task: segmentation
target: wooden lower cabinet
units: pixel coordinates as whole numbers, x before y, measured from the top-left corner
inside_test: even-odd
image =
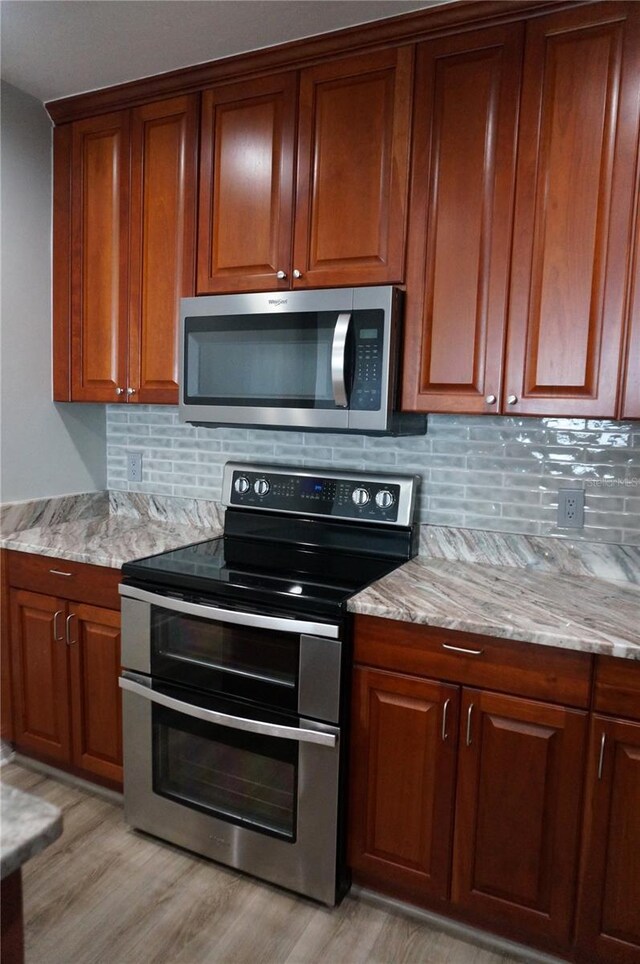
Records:
[[[350,813],[350,861],[356,877],[362,872],[368,883],[411,900],[425,895],[446,900],[449,884],[454,803],[459,688],[446,684],[357,666],[354,677],[352,794]]]
[[[18,749],[34,753],[54,762],[64,763],[70,760],[71,746],[69,700],[69,680],[67,666],[67,647],[64,640],[66,602],[55,597],[13,588],[10,593],[14,713],[14,738]]]
[[[57,764],[118,784],[122,783],[122,726],[118,681],[120,661],[120,614],[116,611],[84,604],[13,587],[10,591],[14,718],[14,738],[17,749],[51,763]]]
[[[488,926],[509,933],[518,940],[567,949],[571,943],[582,791],[582,778],[588,714],[560,706],[482,691],[463,689],[452,888],[452,904]]]
[[[579,959],[590,964],[636,964],[640,961],[640,724],[594,715],[592,722],[587,779],[580,892],[577,921],[577,943]]]
[[[121,700],[118,680],[120,669],[120,613],[82,604],[69,604],[73,611],[70,625],[72,642],[69,647],[73,733],[73,762],[75,766],[118,783],[122,783],[122,731]]]

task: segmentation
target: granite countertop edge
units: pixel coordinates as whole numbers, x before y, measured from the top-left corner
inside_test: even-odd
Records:
[[[358,601],[356,596],[349,603],[348,610],[353,613],[437,628],[488,636],[517,642],[599,655],[604,655],[640,661],[640,640],[637,647],[624,642],[617,644],[604,641],[578,639],[566,636],[513,630],[514,629],[500,624],[428,615],[403,608],[395,610],[378,605]]]
[[[101,527],[113,526],[113,517],[109,520],[88,520],[10,533],[0,537],[0,548],[109,568],[120,569],[127,562],[197,543],[222,537],[222,529],[217,527],[199,527],[154,520],[137,521],[120,518],[116,524],[122,529],[122,533],[101,531]],[[60,538],[59,533],[66,526],[73,527],[73,544],[65,544],[65,537]],[[46,540],[48,529],[55,534],[50,541]],[[83,544],[83,527],[86,533],[86,544]]]
[[[636,599],[640,613],[640,590],[592,577],[533,573],[521,568],[490,566],[418,556],[350,599],[347,607],[350,612],[545,646],[629,659],[640,660],[640,640],[631,611]],[[222,527],[113,516],[40,526],[6,534],[0,538],[1,548],[117,569],[126,562],[222,536]],[[556,591],[559,580],[589,600],[591,613],[585,618]],[[607,628],[600,630],[600,620]]]
[[[348,600],[348,611],[352,613],[554,648],[640,661],[640,595],[638,587],[624,587],[592,577],[529,576],[529,580],[535,579],[535,587],[529,588],[526,571],[500,567],[477,567],[467,563],[456,563],[417,557]],[[580,613],[572,610],[571,604],[553,597],[559,581],[594,600],[594,611],[580,620]],[[512,613],[484,616],[483,606],[497,610],[515,583],[522,586],[521,595],[513,600]],[[456,605],[456,595],[460,589],[459,583],[473,569],[479,582],[484,581],[486,585],[478,587],[469,582],[464,602]],[[453,566],[460,570],[460,576],[448,578]],[[550,619],[558,624],[552,627],[543,624]],[[497,603],[493,605],[492,592],[497,592]],[[476,611],[465,613],[465,607]],[[442,588],[442,601],[437,593]]]
[[[61,835],[63,827],[63,818],[59,808],[31,794],[26,793],[3,782],[0,786],[0,802],[2,814],[2,844],[0,852],[0,876],[2,880],[21,868],[24,863],[45,849]]]

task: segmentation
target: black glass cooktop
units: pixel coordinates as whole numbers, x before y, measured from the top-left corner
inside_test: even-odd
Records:
[[[408,529],[399,534],[384,533],[380,542],[377,533],[371,531],[368,540],[361,527],[350,533],[348,527],[310,524],[302,520],[286,520],[286,526],[280,526],[277,519],[261,517],[249,531],[243,518],[238,526],[233,516],[228,512],[224,537],[176,549],[123,565],[123,574],[127,582],[148,587],[153,591],[164,590],[193,599],[216,598],[235,608],[256,608],[333,616],[341,612],[349,598],[411,557],[411,534]]]

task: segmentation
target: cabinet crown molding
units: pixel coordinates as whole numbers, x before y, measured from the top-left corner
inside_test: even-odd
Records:
[[[568,7],[581,6],[594,0],[458,0],[384,20],[361,24],[318,36],[292,41],[253,52],[240,54],[85,93],[47,102],[45,106],[55,125],[61,124],[182,94],[197,92],[212,85],[265,75],[275,71],[299,68],[333,56],[370,50],[381,46],[416,42],[443,33],[449,33],[485,24],[502,23]]]

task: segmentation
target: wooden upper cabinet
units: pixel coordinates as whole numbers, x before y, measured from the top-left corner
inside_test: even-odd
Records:
[[[61,762],[68,760],[71,745],[67,656],[64,632],[67,613],[66,603],[58,598],[22,590],[10,589],[12,671],[14,720],[14,738],[18,748],[34,752],[50,760]]]
[[[131,116],[130,278],[129,283],[129,359],[127,387],[135,389],[133,398],[142,403],[178,403],[178,334],[179,298],[195,294],[195,234],[198,112],[196,95],[192,95],[146,105],[133,110]]]
[[[640,419],[640,146],[639,144],[637,189],[636,196],[635,242],[629,286],[629,306],[625,379],[620,414],[622,418],[631,418]]]
[[[129,156],[129,113],[123,111],[74,123],[72,132],[71,177],[71,400],[113,402],[126,399],[125,393],[117,395],[117,388],[126,386],[127,338]]]
[[[640,4],[611,2],[581,6],[531,20],[527,25],[520,127],[506,375],[504,383],[505,410],[529,414],[614,416],[616,411],[629,259],[632,202],[640,99]]]
[[[202,106],[197,293],[277,289],[290,287],[291,234],[296,114],[296,73],[289,73],[223,86],[204,92]],[[278,280],[277,271],[285,272],[286,277]]]
[[[194,293],[198,96],[191,95],[80,121],[56,129],[54,137],[53,363],[54,400],[66,401],[177,403],[178,298]]]
[[[640,959],[640,724],[621,721],[594,715],[591,737],[585,806],[585,820],[580,891],[577,925],[577,945],[585,961],[615,964],[636,964]]]
[[[293,269],[302,275],[292,283],[295,287],[393,283],[404,281],[404,252],[406,227],[413,49],[404,47],[332,61],[302,70],[300,80],[298,154]]]
[[[356,666],[354,674],[349,862],[358,880],[411,900],[428,898],[447,899],[449,884],[454,800],[459,688],[448,684]]]
[[[423,43],[418,47],[415,85],[411,199],[408,246],[403,408],[436,412],[496,412],[501,389],[514,190],[516,135],[524,25],[511,25],[478,30]]]
[[[465,688],[462,703],[452,895],[453,903],[479,922],[502,931],[519,940],[559,949],[571,945],[580,809],[587,716],[583,711]]]

